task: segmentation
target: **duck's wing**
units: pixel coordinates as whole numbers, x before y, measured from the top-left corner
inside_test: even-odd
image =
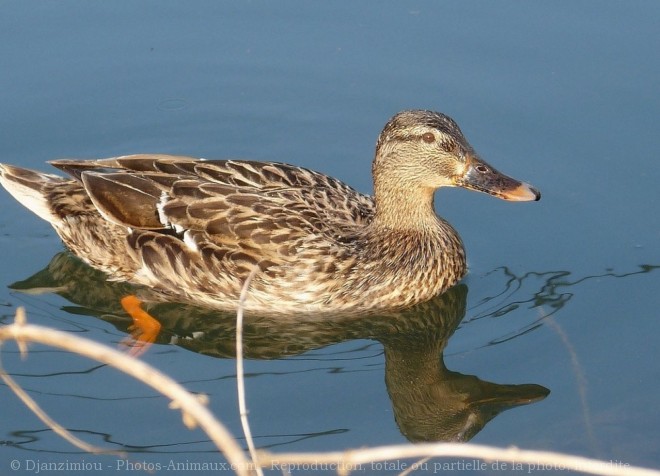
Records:
[[[134,244],[143,248],[149,235],[153,240],[159,234],[178,237],[181,244],[198,251],[212,249],[214,253],[242,253],[251,256],[250,261],[276,260],[295,256],[303,241],[316,240],[337,240],[371,220],[373,213],[373,200],[335,179],[310,170],[279,163],[244,161],[205,161],[182,156],[139,155],[92,161],[57,161],[53,164],[82,182],[95,206],[106,219],[134,230],[152,231]]]

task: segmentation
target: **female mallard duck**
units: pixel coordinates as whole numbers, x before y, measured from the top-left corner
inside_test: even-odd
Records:
[[[244,309],[260,313],[351,311],[408,306],[432,298],[460,280],[467,270],[464,249],[458,233],[434,212],[433,192],[441,186],[458,186],[487,193],[503,199],[521,201],[538,200],[541,194],[530,186],[499,173],[476,155],[455,122],[443,114],[422,110],[401,111],[387,123],[378,139],[373,164],[374,196],[364,195],[335,179],[307,169],[279,163],[229,160],[209,161],[180,156],[137,155],[90,161],[62,160],[51,162],[73,178],[63,178],[7,165],[0,165],[0,182],[15,198],[52,225],[67,247],[87,263],[106,272],[111,280],[123,280],[145,285],[175,299],[227,310],[235,309],[242,286],[255,267]]]

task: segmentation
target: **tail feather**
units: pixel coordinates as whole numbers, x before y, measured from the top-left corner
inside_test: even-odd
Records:
[[[65,179],[54,175],[42,173],[22,168],[4,164],[0,164],[0,184],[19,202],[41,218],[51,223],[59,221],[58,217],[54,214],[48,200],[48,191],[51,185],[55,183],[64,181]]]

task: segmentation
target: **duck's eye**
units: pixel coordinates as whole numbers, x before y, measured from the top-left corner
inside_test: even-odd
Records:
[[[482,164],[479,164],[475,166],[475,168],[476,170],[481,173],[487,173],[490,171],[488,167],[487,166]]]
[[[433,133],[429,132],[422,134],[422,140],[427,143],[432,143],[435,141],[435,137]]]

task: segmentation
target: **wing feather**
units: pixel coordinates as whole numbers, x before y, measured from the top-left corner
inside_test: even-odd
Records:
[[[246,161],[208,161],[180,156],[154,155],[136,155],[91,161],[58,160],[52,164],[82,181],[95,206],[107,219],[133,229],[132,245],[151,274],[163,269],[157,279],[166,279],[164,269],[183,269],[191,264],[190,253],[196,253],[210,269],[248,270],[256,263],[265,266],[296,259],[297,250],[310,240],[316,240],[319,247],[328,246],[350,234],[373,218],[373,200],[337,180],[310,170],[279,163]]]

